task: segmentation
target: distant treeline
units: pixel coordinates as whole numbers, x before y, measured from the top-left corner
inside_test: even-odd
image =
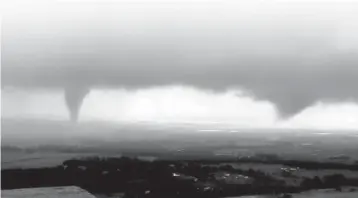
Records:
[[[319,170],[326,169],[345,170],[358,171],[358,162],[353,164],[344,163],[328,162],[305,161],[299,160],[292,160],[276,159],[272,160],[268,159],[253,159],[247,158],[249,159],[240,159],[230,160],[232,159],[226,160],[220,160],[221,163],[251,163],[272,164],[279,164],[292,167],[297,167],[309,170]],[[191,161],[198,162],[206,164],[216,164],[220,161],[218,160],[210,160],[205,159],[201,160],[189,160]]]

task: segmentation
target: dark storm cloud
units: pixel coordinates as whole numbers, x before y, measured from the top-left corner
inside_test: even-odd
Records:
[[[355,31],[350,26],[338,26],[342,21],[355,21],[350,14],[331,6],[322,11],[319,7],[279,4],[247,5],[243,8],[220,4],[213,6],[196,7],[165,5],[158,6],[119,5],[74,6],[67,4],[60,4],[39,12],[38,10],[21,12],[11,15],[17,19],[5,18],[3,25],[2,52],[3,69],[2,82],[3,86],[35,87],[49,89],[69,87],[142,87],[173,84],[186,84],[221,91],[233,87],[245,88],[258,98],[270,100],[277,105],[283,114],[293,114],[319,100],[353,100],[358,98],[358,49],[355,37],[343,37],[346,32]],[[248,12],[243,9],[253,9]]]

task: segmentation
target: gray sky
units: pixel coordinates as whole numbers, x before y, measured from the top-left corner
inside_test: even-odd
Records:
[[[149,3],[130,3],[123,1],[100,3],[61,1],[37,1],[31,2],[7,1],[2,26],[2,85],[23,88],[61,89],[73,85],[99,88],[128,87],[144,88],[150,86],[179,84],[219,91],[234,87],[246,90],[258,99],[271,101],[277,106],[282,114],[292,115],[318,101],[355,101],[358,97],[358,1],[336,1],[274,0],[260,1],[256,0],[238,1],[230,0],[224,1],[214,0],[206,2],[197,0],[184,3],[176,1],[169,3],[160,3],[156,1]]]

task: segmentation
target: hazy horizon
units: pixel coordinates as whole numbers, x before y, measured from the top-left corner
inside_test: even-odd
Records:
[[[164,123],[179,123],[226,124],[244,128],[274,128],[326,130],[357,130],[358,106],[355,102],[318,102],[305,109],[293,116],[285,119],[280,118],[277,113],[277,109],[272,102],[263,100],[258,100],[239,91],[233,90],[221,93],[213,92],[209,90],[202,90],[191,87],[179,86],[167,86],[165,87],[158,87],[136,90],[127,90],[123,89],[115,90],[92,90],[83,102],[80,113],[80,117],[79,121],[98,121],[119,122],[123,123],[141,121],[152,122],[157,124]],[[62,92],[58,92],[38,91],[30,92],[18,89],[10,91],[4,89],[2,95],[2,117],[15,119],[20,118],[52,119],[65,121],[69,119]]]

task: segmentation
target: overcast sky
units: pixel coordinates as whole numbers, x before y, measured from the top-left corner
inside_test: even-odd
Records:
[[[5,1],[2,31],[2,68],[3,110],[4,115],[39,114],[64,115],[66,110],[61,99],[62,89],[73,86],[88,87],[92,90],[86,98],[81,115],[89,117],[96,115],[114,120],[123,118],[132,119],[181,119],[190,120],[192,116],[204,120],[238,122],[245,126],[257,119],[257,126],[274,126],[283,125],[312,127],[312,122],[322,128],[339,127],[358,128],[357,92],[358,76],[358,2],[352,1],[287,0],[243,1],[227,0],[159,1],[99,1]],[[57,107],[52,110],[45,110],[46,103]]]

